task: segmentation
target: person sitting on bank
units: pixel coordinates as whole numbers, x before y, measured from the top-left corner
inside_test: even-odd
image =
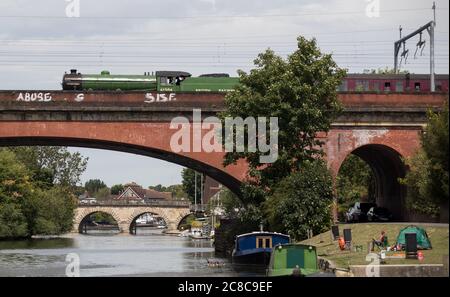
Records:
[[[382,248],[386,246],[387,246],[387,237],[385,231],[381,231],[381,233],[379,239],[379,240],[372,239],[373,245],[373,247],[376,246],[380,247],[378,248]]]

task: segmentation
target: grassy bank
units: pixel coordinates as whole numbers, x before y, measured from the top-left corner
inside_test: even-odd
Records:
[[[365,260],[367,254],[368,242],[374,238],[378,238],[381,230],[385,231],[388,237],[389,245],[393,245],[396,241],[397,236],[400,230],[410,224],[391,224],[363,223],[359,224],[339,224],[340,235],[343,236],[343,229],[349,228],[352,229],[353,246],[362,245],[363,251],[342,251],[339,249],[338,242],[332,240],[331,231],[325,232],[301,243],[314,245],[317,247],[318,255],[327,259],[335,263],[336,267],[341,268],[347,268],[351,265],[356,265],[369,264]],[[386,259],[386,264],[443,264],[443,257],[449,255],[449,229],[448,225],[444,226],[439,226],[423,224],[417,224],[426,230],[432,245],[433,249],[424,251],[424,261],[401,259]],[[388,256],[393,253],[387,253]],[[379,251],[377,248],[375,251]]]

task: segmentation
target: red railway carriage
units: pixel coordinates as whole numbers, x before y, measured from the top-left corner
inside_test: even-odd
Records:
[[[339,89],[340,92],[420,92],[430,92],[430,75],[422,74],[389,74],[385,75],[371,74],[348,74],[346,78],[343,81]],[[449,75],[435,75],[436,92],[448,92]]]

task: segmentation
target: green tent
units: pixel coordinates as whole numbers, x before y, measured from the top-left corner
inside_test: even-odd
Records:
[[[417,248],[420,249],[430,249],[432,248],[431,243],[425,230],[422,228],[415,226],[411,225],[401,230],[397,238],[397,245],[400,245],[404,247],[406,244],[405,234],[410,233],[414,233],[416,234],[417,242]]]

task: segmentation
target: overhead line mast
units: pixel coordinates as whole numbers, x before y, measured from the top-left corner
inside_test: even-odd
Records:
[[[402,28],[400,25],[400,39],[394,43],[394,72],[397,73],[399,72],[399,66],[398,57],[403,44],[403,51],[401,55],[402,59],[405,58],[405,62],[408,55],[408,50],[405,49],[406,41],[419,34],[422,36],[422,32],[426,30],[430,37],[430,91],[435,93],[435,38],[436,14],[436,5],[434,1],[432,6],[433,12],[433,21],[431,21],[410,34],[402,38]],[[425,43],[420,38],[420,46],[423,46]]]

